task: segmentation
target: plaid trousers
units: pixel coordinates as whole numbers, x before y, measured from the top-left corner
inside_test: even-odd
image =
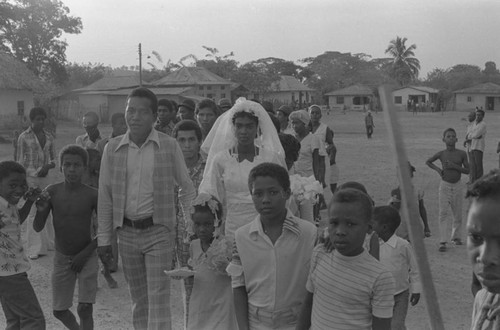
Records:
[[[124,226],[117,230],[119,250],[122,260],[124,274],[127,281],[132,302],[132,309],[133,325],[136,330],[171,330],[170,291],[170,278],[162,272],[169,269],[172,263],[174,243],[174,233],[170,232],[168,228],[162,225],[157,224],[149,228],[142,230]]]

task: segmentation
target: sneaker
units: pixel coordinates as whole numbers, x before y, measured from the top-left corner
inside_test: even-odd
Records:
[[[440,245],[438,251],[441,252],[446,252],[447,249],[446,244],[447,243],[440,243]]]
[[[461,239],[459,238],[454,238],[456,239],[452,239],[453,244],[458,245],[463,245],[463,243]]]

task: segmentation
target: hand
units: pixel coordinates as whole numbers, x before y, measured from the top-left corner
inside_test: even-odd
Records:
[[[101,246],[97,247],[97,252],[102,262],[108,266],[109,268],[111,264],[112,265],[114,257],[113,259],[113,256],[112,249],[111,245],[107,245],[105,246]]]
[[[420,297],[420,293],[414,293],[412,294],[411,294],[410,298],[410,302],[412,306],[414,306],[419,303]]]
[[[77,273],[81,272],[84,266],[87,261],[88,257],[87,255],[82,252],[84,251],[82,251],[74,257],[72,261],[70,261],[71,265],[70,269]]]
[[[36,199],[36,204],[37,211],[42,212],[46,211],[49,207],[50,205],[49,200],[50,202],[50,195],[47,190],[43,190]]]
[[[38,177],[46,177],[50,168],[49,165],[44,165],[37,174]]]
[[[36,187],[37,188],[30,187],[26,193],[25,192],[24,198],[28,201],[32,202],[36,202],[42,193],[42,191],[40,188]]]
[[[1,211],[0,212],[0,229],[4,227],[8,224],[8,222],[4,222],[3,219],[8,219],[8,216],[6,214]]]

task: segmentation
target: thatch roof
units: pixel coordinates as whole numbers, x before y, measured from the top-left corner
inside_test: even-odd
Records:
[[[479,84],[471,87],[455,91],[452,93],[459,94],[500,94],[500,85],[493,83],[488,82],[488,83]]]
[[[182,86],[205,85],[230,85],[231,82],[211,72],[205,68],[201,67],[183,67],[158,80],[153,82],[152,84],[158,86]]]
[[[85,87],[73,90],[72,92],[81,93],[79,92],[98,91],[115,90],[125,88],[136,87],[140,86],[139,72],[135,71],[114,71],[95,82]]]
[[[292,92],[307,91],[311,92],[315,90],[308,87],[301,82],[293,76],[289,76],[283,75],[284,76],[280,76],[280,80],[276,82],[271,85],[271,89],[272,91],[283,92]]]
[[[333,91],[325,94],[327,96],[349,96],[368,95],[373,95],[373,93],[372,89],[364,85],[359,84],[355,84],[348,87]]]
[[[30,90],[37,90],[41,88],[41,81],[29,70],[25,64],[19,61],[12,56],[8,54],[0,52],[0,89],[10,89],[21,90],[25,89]]]
[[[412,89],[426,93],[435,94],[439,93],[439,90],[430,87],[424,86],[407,86],[396,89],[394,91],[408,88]]]

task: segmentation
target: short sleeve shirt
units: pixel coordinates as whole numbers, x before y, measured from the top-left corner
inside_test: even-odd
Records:
[[[313,154],[314,150],[322,151],[323,147],[323,144],[319,137],[309,132],[300,142],[301,146],[298,159],[295,163],[295,173],[302,175],[300,176],[309,177],[314,175],[313,168]]]

